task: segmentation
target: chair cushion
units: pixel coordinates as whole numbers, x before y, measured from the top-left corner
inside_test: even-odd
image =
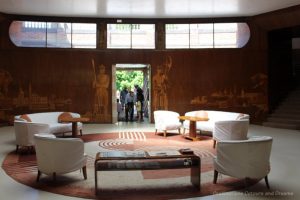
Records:
[[[61,123],[70,123],[68,122],[64,122],[64,118],[65,119],[73,118],[70,112],[65,112],[61,113],[58,117],[58,122]]]
[[[26,114],[24,114],[20,116],[20,118],[28,122],[32,122],[32,121],[28,115]]]

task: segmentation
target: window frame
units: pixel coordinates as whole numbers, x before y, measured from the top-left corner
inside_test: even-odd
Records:
[[[185,46],[180,48],[180,47],[173,48],[167,46],[168,35],[167,30],[167,26],[173,25],[177,25],[179,24],[171,23],[165,24],[165,49],[213,49],[231,49],[242,48],[246,46],[250,39],[251,35],[251,31],[249,25],[245,22],[223,22],[221,23],[183,23],[184,25],[188,25],[189,27],[189,37],[188,44],[185,44]],[[246,40],[243,41],[241,46],[238,45],[238,41],[236,38],[236,43],[229,44],[228,47],[224,47],[220,45],[220,47],[216,45],[216,34],[218,34],[218,32],[215,32],[215,25],[219,25],[220,24],[236,24],[237,26],[240,24],[244,25],[246,27],[247,31]],[[203,47],[205,48],[198,47],[194,47],[192,46],[197,46],[197,44],[192,44],[191,41],[191,25],[200,25],[202,24],[211,24],[212,26],[212,39],[213,37],[212,46],[210,47]],[[238,34],[238,28],[235,33]],[[234,45],[236,46],[231,46],[230,48],[230,45]]]
[[[47,48],[52,49],[56,48],[61,49],[96,49],[97,47],[97,32],[98,26],[97,28],[97,23],[92,22],[86,23],[87,22],[82,23],[78,22],[69,22],[61,21],[63,22],[54,21],[50,21],[44,22],[46,21],[22,20],[14,20],[10,23],[9,30],[9,37],[12,43],[16,46],[22,48]],[[14,22],[18,22],[23,23],[20,25],[23,30],[23,24],[37,23],[37,24],[41,23],[45,23],[45,30],[42,34],[42,35],[45,39],[45,45],[43,46],[33,46],[35,45],[27,46],[23,46],[22,43],[23,41],[27,41],[22,38],[18,41],[14,40],[14,36],[11,35],[13,34],[11,31],[12,26]],[[88,47],[78,47],[74,46],[73,41],[74,34],[73,29],[73,24],[91,24],[95,25],[95,33],[94,31],[95,37],[94,46]],[[58,24],[69,24],[71,25],[70,30],[70,34],[69,32],[71,38],[70,41],[70,46],[66,47],[65,46],[51,45],[53,43],[50,41],[48,41],[48,37],[52,32],[58,32],[57,29],[54,31],[55,30],[50,31],[49,27],[51,23]],[[18,32],[23,34],[23,31]],[[17,44],[20,43],[20,45]]]
[[[106,26],[107,27],[106,34],[106,49],[133,49],[135,50],[144,49],[142,50],[147,49],[152,50],[156,49],[156,27],[155,23],[107,23]],[[107,38],[111,36],[110,35],[108,29],[108,27],[111,25],[130,25],[130,32],[129,30],[130,38],[130,43],[127,48],[125,47],[117,47],[111,46],[110,48],[109,41],[111,41]],[[134,47],[133,44],[134,44],[133,39],[133,24],[135,27],[135,25],[139,26],[144,25],[152,25],[153,27],[153,36],[152,34],[153,40],[153,46],[149,47]]]

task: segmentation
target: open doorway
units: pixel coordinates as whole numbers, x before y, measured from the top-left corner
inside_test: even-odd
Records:
[[[112,66],[112,122],[116,123],[120,121],[131,121],[131,111],[133,116],[132,121],[135,122],[150,122],[150,113],[151,113],[150,109],[151,97],[150,93],[151,89],[150,79],[151,75],[150,64],[122,64],[116,64]],[[122,91],[125,88],[127,88],[127,92],[133,91],[135,101],[132,109],[126,109],[124,94],[126,92]],[[142,89],[143,95],[143,100],[141,104],[141,111],[143,112],[138,112],[140,104],[136,104],[137,94],[139,90],[134,86],[136,85]],[[118,105],[117,100],[119,102],[121,109],[118,109]],[[126,120],[126,112],[128,117]],[[139,119],[139,114],[141,114]]]

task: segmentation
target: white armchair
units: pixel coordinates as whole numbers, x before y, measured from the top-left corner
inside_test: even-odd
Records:
[[[49,127],[49,125],[45,124],[29,122],[19,121],[15,121],[14,124],[15,133],[16,141],[16,151],[18,154],[19,147],[25,147],[29,150],[33,150],[34,144],[34,134],[43,133],[48,133]]]
[[[49,175],[52,175],[54,180],[56,180],[56,175],[61,174],[72,172],[78,170],[82,168],[83,172],[84,179],[87,179],[86,169],[87,157],[84,152],[84,145],[83,141],[79,138],[57,138],[53,135],[47,137],[47,136],[39,134],[34,135],[37,162],[38,170],[37,180],[38,182],[42,173]]]
[[[268,178],[268,174],[270,171],[270,163],[269,161],[271,152],[272,142],[273,141],[272,137],[266,136],[261,136],[259,137],[250,137],[249,139],[245,140],[220,141],[216,147],[217,153],[213,163],[214,167],[214,178],[213,183],[216,184],[219,173],[231,176],[237,178],[244,178],[246,183],[248,179],[254,178],[256,179],[264,178],[268,189],[269,187]]]
[[[224,140],[246,140],[249,126],[249,120],[247,119],[243,119],[245,120],[235,120],[219,121],[215,122],[215,124],[213,130],[213,141],[214,141],[213,145],[214,149],[217,141],[218,142]]]
[[[180,135],[180,129],[182,125],[178,117],[179,117],[179,113],[171,111],[161,110],[156,110],[158,111],[154,111],[155,133],[156,135],[158,131],[163,131],[164,137],[166,137],[168,129],[169,130],[178,130],[178,131]]]

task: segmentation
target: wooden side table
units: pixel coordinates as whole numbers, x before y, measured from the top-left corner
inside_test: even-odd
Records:
[[[77,118],[67,118],[61,119],[61,122],[72,123],[72,137],[74,137],[74,138],[78,136],[78,122],[88,122],[89,120],[89,118],[81,117]]]
[[[197,137],[196,130],[196,122],[199,121],[207,121],[210,119],[208,118],[195,117],[189,116],[179,116],[179,119],[182,120],[188,120],[190,121],[189,126],[189,135],[184,135],[185,138],[190,139],[194,141],[201,140],[199,139],[201,138]]]

